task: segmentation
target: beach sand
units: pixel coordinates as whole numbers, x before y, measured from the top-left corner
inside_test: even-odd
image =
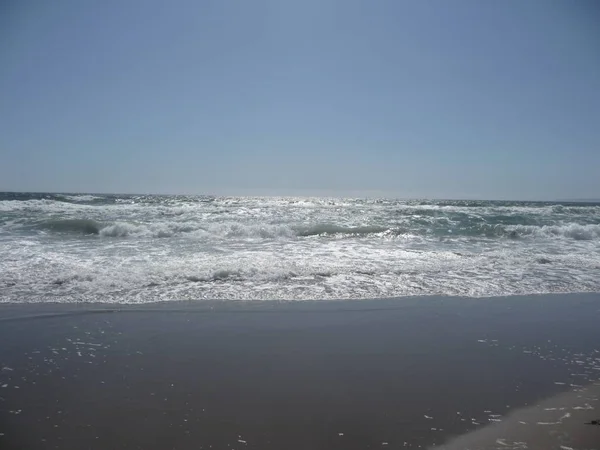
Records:
[[[600,426],[584,424],[600,416],[600,295],[582,294],[478,299],[433,297],[354,301],[268,302],[177,302],[141,305],[50,304],[0,305],[0,449],[270,449],[467,448],[519,448],[538,449],[600,448]]]

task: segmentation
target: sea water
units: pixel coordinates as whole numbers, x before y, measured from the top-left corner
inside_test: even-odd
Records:
[[[600,203],[485,201],[462,201],[320,198],[44,194],[0,193],[0,302],[104,302],[127,303],[206,299],[255,300],[358,299],[427,295],[482,297],[540,293],[600,292]]]

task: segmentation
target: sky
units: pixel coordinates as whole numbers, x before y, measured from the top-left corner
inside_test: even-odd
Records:
[[[0,191],[221,194],[226,195],[312,195],[391,196],[403,198],[547,199],[600,198],[600,6],[595,1],[389,0],[237,0],[26,1],[7,0],[0,7]]]

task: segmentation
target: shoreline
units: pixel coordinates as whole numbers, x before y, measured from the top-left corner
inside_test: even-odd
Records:
[[[479,298],[451,297],[410,297],[395,299],[364,300],[168,302],[137,305],[94,304],[0,304],[0,338],[4,343],[0,355],[0,418],[1,448],[212,448],[286,448],[293,449],[424,448],[447,443],[443,448],[454,449],[473,441],[482,448],[502,448],[501,443],[528,441],[528,448],[592,447],[600,443],[600,427],[583,424],[600,417],[598,384],[600,379],[600,294],[545,295]]]
[[[76,302],[46,301],[24,302],[0,301],[0,308],[9,307],[31,306],[67,308],[72,307],[89,307],[93,309],[104,307],[108,309],[133,308],[143,308],[147,306],[160,306],[177,305],[187,307],[201,307],[206,306],[210,308],[227,309],[231,306],[247,306],[252,307],[259,306],[286,307],[294,305],[326,305],[318,308],[339,304],[359,309],[370,304],[387,308],[400,305],[402,303],[412,303],[427,301],[432,302],[451,301],[456,300],[462,302],[484,302],[522,300],[537,300],[548,301],[561,299],[590,300],[600,299],[600,291],[580,291],[576,292],[552,292],[500,295],[475,296],[431,294],[368,298],[310,299],[281,299],[267,300],[258,298],[254,299],[178,299],[123,303],[111,301],[104,302],[98,301],[80,301]]]

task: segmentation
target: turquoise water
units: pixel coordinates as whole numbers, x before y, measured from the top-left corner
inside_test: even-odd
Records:
[[[493,201],[405,201],[384,199],[292,198],[246,198],[242,197],[34,194],[2,193],[0,199],[0,301],[20,302],[45,301],[74,302],[82,301],[127,303],[193,299],[224,299],[289,300],[394,297],[413,295],[458,295],[476,297],[538,293],[600,291],[600,203],[505,202]]]

